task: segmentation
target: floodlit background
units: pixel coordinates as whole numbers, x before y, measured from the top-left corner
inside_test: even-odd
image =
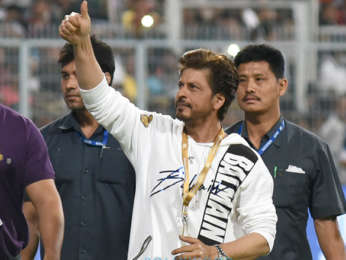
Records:
[[[286,59],[286,75],[289,80],[289,91],[281,100],[282,112],[285,117],[322,136],[330,144],[336,163],[340,170],[342,182],[346,185],[346,169],[340,166],[339,161],[343,155],[346,161],[346,142],[345,133],[340,133],[333,127],[336,119],[341,125],[346,123],[346,0],[165,0],[89,0],[89,11],[94,24],[92,32],[113,46],[116,64],[114,87],[142,108],[174,115],[174,98],[177,87],[177,58],[187,49],[203,47],[233,56],[245,45],[252,42],[267,42],[282,50]],[[63,115],[67,112],[60,90],[59,67],[57,63],[58,50],[64,43],[58,36],[58,26],[64,15],[73,11],[79,11],[80,0],[0,0],[0,102],[17,110],[30,118],[40,127]],[[235,102],[224,122],[225,127],[242,118],[242,114]],[[315,259],[320,259],[312,241]],[[341,223],[342,232],[346,233],[345,221]]]

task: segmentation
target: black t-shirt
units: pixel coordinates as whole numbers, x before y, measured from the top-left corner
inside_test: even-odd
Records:
[[[285,126],[271,145],[261,155],[274,180],[274,187],[273,200],[278,216],[277,231],[273,249],[269,256],[260,257],[259,259],[286,260],[308,260],[312,258],[306,234],[306,227],[309,209],[313,218],[318,219],[340,215],[346,213],[346,204],[344,195],[328,145],[318,137],[312,133],[286,120],[285,121]],[[284,119],[280,118],[276,125],[262,138],[261,147],[272,137],[277,130]],[[244,122],[239,122],[225,131],[228,133],[238,133]],[[249,140],[245,125],[243,125],[241,135],[253,146]]]

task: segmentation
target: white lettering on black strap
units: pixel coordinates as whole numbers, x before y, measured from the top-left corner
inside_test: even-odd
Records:
[[[4,225],[3,224],[2,220],[0,218],[0,226]]]
[[[250,148],[240,144],[238,145],[231,145],[228,149],[220,163],[215,176],[214,184],[215,188],[210,192],[206,205],[198,237],[201,241],[209,245],[219,244],[224,242],[229,216],[232,210],[232,204],[236,191],[252,169],[258,158]]]

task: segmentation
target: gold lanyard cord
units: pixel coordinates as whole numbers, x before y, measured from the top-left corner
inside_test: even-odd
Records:
[[[189,176],[188,153],[188,138],[187,134],[183,131],[182,142],[182,155],[183,163],[185,171],[185,177],[183,191],[183,204],[186,208],[192,199],[200,188],[204,182],[208,172],[210,168],[217,151],[223,138],[224,138],[225,134],[222,128],[221,128],[208,155],[207,160],[203,168],[198,177],[196,184],[194,184],[190,191],[189,186]]]

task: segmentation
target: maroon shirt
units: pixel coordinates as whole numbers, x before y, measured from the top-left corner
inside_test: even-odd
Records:
[[[30,120],[20,115],[16,112],[0,104],[0,259],[6,259],[10,256],[15,256],[19,254],[21,249],[26,246],[28,239],[28,228],[22,211],[24,188],[30,184],[45,179],[54,178],[54,172],[49,159],[46,145],[39,131]]]

